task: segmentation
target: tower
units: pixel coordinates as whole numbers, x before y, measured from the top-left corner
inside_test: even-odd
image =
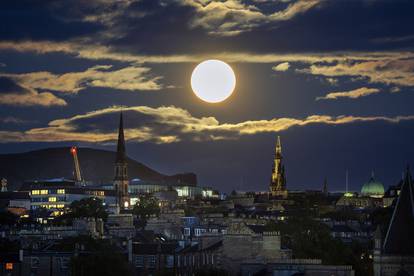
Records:
[[[129,207],[130,202],[129,201],[128,186],[129,184],[127,166],[127,162],[125,146],[125,142],[123,124],[123,116],[121,112],[120,117],[118,136],[117,150],[115,162],[115,175],[113,183],[115,192],[116,190],[117,201],[120,208],[125,208]]]
[[[328,185],[327,178],[325,177],[323,186],[323,190],[322,191],[325,196],[327,196],[329,192],[328,191]]]
[[[286,198],[287,196],[286,181],[284,165],[282,163],[282,151],[280,139],[280,136],[277,136],[277,140],[276,144],[274,161],[272,170],[271,181],[269,188],[270,190],[270,195],[273,197],[281,197]]]

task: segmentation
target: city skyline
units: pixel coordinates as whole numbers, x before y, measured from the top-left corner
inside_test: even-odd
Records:
[[[241,190],[267,190],[271,175],[276,135],[281,137],[288,189],[322,189],[326,176],[329,190],[345,190],[345,171],[349,171],[349,189],[359,191],[374,170],[377,179],[387,186],[398,183],[407,164],[413,164],[414,115],[412,111],[414,79],[413,19],[410,13],[414,6],[411,1],[353,1],[349,2],[335,1],[142,1],[121,1],[119,2],[91,1],[77,5],[61,3],[23,3],[3,2],[0,14],[3,27],[0,33],[0,153],[14,153],[50,147],[67,146],[90,147],[115,151],[119,114],[123,110],[127,155],[163,173],[195,172],[201,186],[211,186],[221,191]],[[229,64],[234,71],[237,83],[232,95],[221,103],[207,103],[196,97],[191,89],[190,78],[194,68],[205,59],[219,59]]]

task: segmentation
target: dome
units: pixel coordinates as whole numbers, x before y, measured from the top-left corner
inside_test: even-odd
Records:
[[[375,180],[373,175],[369,181],[370,182],[365,183],[362,188],[361,191],[362,196],[367,196],[377,198],[381,198],[383,197],[385,192],[384,187],[382,183]]]

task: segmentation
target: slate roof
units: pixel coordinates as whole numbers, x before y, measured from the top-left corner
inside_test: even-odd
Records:
[[[408,168],[407,169],[403,185],[402,186],[400,194],[398,198],[386,236],[383,248],[383,253],[402,256],[414,256],[414,190],[412,178]]]
[[[30,197],[28,192],[0,192],[0,199],[11,200],[30,200]]]

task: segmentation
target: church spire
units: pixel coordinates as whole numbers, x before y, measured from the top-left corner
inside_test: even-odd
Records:
[[[274,159],[271,178],[271,182],[269,188],[271,196],[278,196],[287,197],[286,182],[286,178],[285,171],[284,167],[282,163],[282,149],[281,145],[280,136],[277,136]]]
[[[129,187],[128,172],[127,166],[128,167],[126,154],[124,133],[123,122],[123,115],[121,111],[120,117],[118,135],[118,139],[116,156],[115,165],[114,190],[116,191],[118,205],[122,208],[128,208],[130,203],[129,200],[128,185]]]
[[[116,158],[116,163],[118,163],[125,162],[126,160],[125,140],[124,136],[123,119],[123,115],[121,111],[120,117],[118,135],[117,151]]]

